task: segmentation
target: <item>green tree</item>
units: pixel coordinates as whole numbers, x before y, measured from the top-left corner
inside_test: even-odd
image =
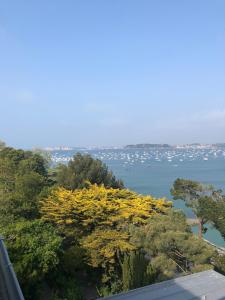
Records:
[[[154,270],[149,261],[150,260],[146,258],[144,253],[140,251],[132,251],[131,253],[125,254],[122,265],[122,276],[123,290],[126,291],[140,287],[144,286],[145,285],[153,283],[155,281],[157,274],[156,275],[156,270]]]
[[[202,204],[205,200],[205,202],[213,195],[214,191],[212,186],[205,185],[199,182],[183,179],[178,178],[174,183],[172,189],[171,188],[171,193],[173,196],[174,200],[182,200],[184,201],[186,206],[192,209],[193,213],[194,213],[198,220],[198,224],[199,228],[198,232],[199,238],[202,238],[202,233],[204,233],[206,229],[205,230],[204,225],[207,221],[207,218],[202,214],[202,210],[200,208],[200,200]]]
[[[16,169],[21,168],[21,172],[34,171],[38,173],[43,176],[47,176],[46,163],[45,159],[40,155],[31,151],[25,151],[20,149],[16,149],[9,147],[5,147],[0,153],[0,159],[5,159],[10,161],[14,166],[14,171],[16,171]]]
[[[48,168],[50,165],[52,161],[51,155],[50,151],[45,150],[40,148],[35,148],[31,150],[33,151],[32,152],[36,154],[37,154],[43,158],[44,158],[46,168]]]
[[[30,151],[17,150],[12,148],[6,147],[0,153],[0,222],[5,221],[7,223],[13,220],[21,218],[26,218],[30,219],[35,218],[38,214],[38,202],[44,190],[48,189],[52,184],[51,180],[49,180],[47,171],[45,165],[45,161],[41,156]]]
[[[6,143],[1,140],[0,141],[0,150],[4,148],[6,145],[4,144]]]
[[[201,199],[199,202],[199,210],[201,215],[209,222],[220,232],[224,239],[225,239],[225,197],[222,193],[222,189],[217,191],[213,191],[212,195],[209,197],[204,198],[206,199]]]
[[[41,198],[41,193],[45,186],[45,178],[39,174],[35,172],[31,171],[31,172],[16,176],[15,185],[15,192],[13,198],[14,198],[12,202],[13,206],[13,214],[27,219],[34,219],[39,216],[38,208],[39,198]]]
[[[59,186],[72,190],[80,188],[83,188],[87,186],[87,181],[91,183],[91,184],[95,184],[99,185],[104,184],[105,187],[120,188],[124,188],[122,181],[116,179],[112,172],[108,170],[107,166],[98,159],[94,159],[89,155],[83,155],[79,153],[74,156],[72,160],[69,161],[68,165],[59,165],[57,168],[57,172],[56,179],[59,185]]]
[[[82,300],[84,299],[82,293],[82,292],[79,286],[75,280],[65,277],[64,278],[60,278],[60,280],[56,282],[58,283],[55,294],[54,295],[50,300]],[[42,296],[45,297],[45,295]]]
[[[158,274],[157,280],[164,280],[175,277],[173,276],[178,273],[184,274],[188,274],[193,272],[213,268],[210,264],[210,259],[214,253],[214,251],[200,239],[193,235],[189,226],[187,225],[185,216],[182,212],[172,211],[166,215],[157,215],[150,218],[148,224],[141,227],[131,227],[131,242],[138,248],[144,250],[150,259],[151,265],[157,272]]]
[[[224,276],[225,274],[225,255],[219,255],[215,256],[214,260],[214,264],[216,271],[217,271],[223,274]]]
[[[41,220],[37,220],[33,221],[20,221],[16,223],[10,224],[6,227],[0,226],[1,234],[4,236],[7,248],[16,273],[20,282],[27,299],[32,299],[35,297],[37,290],[37,284],[43,281],[46,276],[56,268],[59,263],[59,257],[61,253],[62,238],[58,236],[56,230],[49,224],[47,224]]]

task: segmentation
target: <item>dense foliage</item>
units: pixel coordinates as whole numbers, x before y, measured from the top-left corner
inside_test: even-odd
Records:
[[[201,238],[203,233],[207,230],[204,228],[204,224],[208,221],[206,216],[202,214],[202,210],[200,207],[200,201],[201,203],[201,207],[205,203],[212,197],[215,192],[212,186],[208,185],[205,185],[199,182],[190,180],[182,179],[178,178],[174,183],[172,189],[171,188],[171,193],[173,196],[174,200],[178,200],[180,199],[184,201],[186,206],[192,209],[193,213],[194,213],[198,220],[199,228],[199,237]]]
[[[220,232],[224,240],[225,240],[225,195],[223,195],[221,190],[216,191],[215,189],[211,197],[207,197],[204,201],[200,201],[200,203],[199,210],[200,210],[203,217]],[[225,276],[225,255],[220,255],[214,258],[214,263],[216,270],[224,274]]]
[[[189,180],[177,179],[174,184],[173,188],[171,191],[175,199],[181,199],[185,201],[187,206],[192,208],[194,212],[199,219],[199,228],[201,235],[204,231],[203,226],[205,223],[209,223],[220,232],[225,241],[225,195],[223,195],[222,190],[217,190],[212,186],[206,186],[199,182]],[[213,256],[213,263],[216,269],[217,270],[225,275],[225,255],[220,255]]]
[[[0,142],[0,149],[4,148],[6,146],[5,141],[4,143],[1,139]]]
[[[219,230],[223,238],[225,239],[225,195],[223,195],[221,190],[218,191],[214,190],[212,196],[206,198],[199,203],[199,210],[202,216],[209,222],[218,230]]]
[[[131,289],[133,289],[144,286],[145,285],[150,284],[155,282],[157,278],[157,271],[152,266],[149,262],[149,260],[146,256],[146,254],[142,251],[137,251],[137,250],[124,255],[124,258],[122,264],[122,282],[123,286],[122,287],[123,291],[127,291]]]
[[[38,286],[40,282],[44,281],[49,272],[53,270],[59,263],[59,256],[61,252],[62,237],[59,236],[54,228],[39,219],[39,200],[47,195],[52,183],[48,176],[45,159],[41,156],[30,151],[17,150],[9,147],[4,147],[0,152],[0,232],[4,237],[10,256],[22,287],[25,293],[27,299],[35,299],[38,294]]]
[[[129,241],[130,236],[127,228],[131,224],[138,226],[146,223],[149,217],[158,214],[166,212],[172,203],[167,202],[163,199],[155,199],[149,196],[142,196],[128,190],[122,189],[108,189],[103,186],[92,185],[87,188],[73,191],[69,191],[64,189],[55,189],[50,196],[42,202],[41,212],[44,220],[51,222],[57,226],[63,233],[69,243],[76,244],[85,250],[88,264],[95,268],[100,267],[104,270],[103,275],[103,283],[107,282],[111,280],[111,276],[115,274],[115,270],[123,255],[126,253],[135,249],[135,245],[132,245]]]
[[[44,159],[40,155],[32,153],[31,151],[16,150],[12,148],[5,148],[0,151],[0,216],[3,223],[3,219],[7,222],[21,218],[30,219],[36,218],[39,214],[37,205],[42,193],[51,186],[51,181],[48,177]]]
[[[40,220],[28,221],[22,221],[10,224],[6,227],[0,227],[1,232],[5,237],[10,254],[11,259],[13,262],[16,273],[21,284],[24,288],[26,293],[34,296],[32,291],[33,287],[44,279],[46,274],[47,274],[57,266],[59,262],[59,257],[61,250],[62,238],[57,233],[55,229],[49,224],[47,224]]]
[[[72,190],[79,188],[83,188],[86,187],[88,181],[92,184],[104,184],[105,187],[119,188],[123,188],[124,186],[122,181],[116,179],[112,172],[108,170],[107,166],[98,159],[94,159],[89,155],[83,155],[78,152],[73,158],[67,165],[59,165],[57,169],[57,174],[56,178],[59,185],[67,189]]]
[[[145,251],[151,259],[151,265],[157,274],[158,280],[163,280],[171,278],[178,273],[186,274],[211,268],[210,263],[210,259],[214,253],[210,247],[191,233],[190,227],[187,225],[185,217],[183,213],[174,211],[170,211],[170,213],[165,215],[154,216],[149,220],[147,224],[139,228],[135,227],[131,227],[131,241]]]
[[[34,300],[43,299],[45,295],[52,300],[82,300],[85,294],[91,294],[92,298],[128,290],[177,276],[211,268],[210,259],[214,254],[210,247],[192,234],[183,214],[178,212],[174,212],[170,203],[164,199],[156,199],[150,196],[144,196],[125,189],[122,182],[115,177],[101,161],[93,159],[91,156],[78,154],[69,162],[68,166],[61,165],[53,169],[49,169],[49,156],[39,151],[34,152],[19,150],[7,147],[2,143],[0,149],[0,232],[4,236],[9,254],[26,298]],[[224,213],[225,209],[224,198],[219,192],[208,190],[206,196],[202,185],[189,182],[179,181],[174,185],[173,192],[174,197],[185,200],[188,206],[192,208],[198,218],[209,221],[224,234]],[[215,257],[214,261],[221,272],[225,271],[223,257]]]

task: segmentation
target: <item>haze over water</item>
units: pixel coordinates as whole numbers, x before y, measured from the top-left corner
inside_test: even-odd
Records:
[[[84,150],[78,151],[88,153],[106,163],[116,176],[124,181],[126,187],[139,193],[150,194],[156,197],[165,197],[171,200],[170,189],[174,181],[178,178],[182,178],[196,180],[206,184],[212,184],[216,188],[225,190],[225,149],[215,149],[156,149],[150,150],[124,149]],[[71,151],[52,151],[52,158],[54,163],[67,163],[78,150]],[[212,242],[225,247],[225,243],[218,232],[210,227],[204,237]],[[193,217],[191,210],[187,209],[184,205],[182,201],[175,201],[174,206],[183,210],[189,219]]]

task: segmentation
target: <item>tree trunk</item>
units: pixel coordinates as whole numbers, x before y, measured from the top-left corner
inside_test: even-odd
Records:
[[[202,238],[203,224],[203,220],[202,219],[198,219],[198,236],[201,240]]]

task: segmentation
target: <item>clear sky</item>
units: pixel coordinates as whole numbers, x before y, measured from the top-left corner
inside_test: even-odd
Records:
[[[112,145],[118,146],[130,143],[156,143],[225,142],[225,0],[37,0],[0,0],[0,139],[5,140],[9,145],[20,147],[67,145],[71,146]]]

